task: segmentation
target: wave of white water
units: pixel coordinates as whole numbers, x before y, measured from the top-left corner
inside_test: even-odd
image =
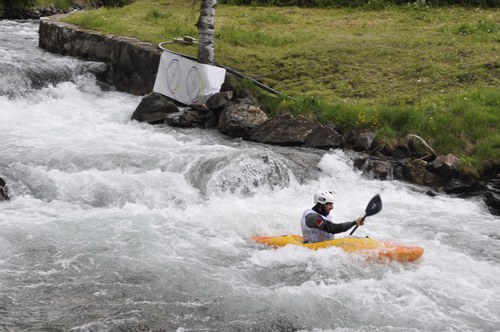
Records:
[[[149,126],[128,120],[141,98],[121,93],[101,91],[92,76],[71,74],[80,62],[38,51],[39,55],[25,54],[22,49],[37,48],[36,22],[1,21],[0,34],[3,42],[7,29],[15,40],[15,31],[21,31],[27,46],[14,50],[16,56],[0,61],[0,66],[23,68],[30,57],[70,73],[68,80],[33,86],[24,75],[16,79],[27,83],[19,90],[12,84],[0,94],[0,175],[9,184],[12,200],[0,203],[0,331],[34,330],[111,331],[126,330],[191,331],[496,331],[500,325],[500,245],[499,218],[491,216],[482,202],[441,196],[432,198],[421,194],[419,188],[395,181],[375,181],[361,177],[344,152],[272,147],[224,138],[214,131]],[[366,225],[357,230],[357,235],[424,246],[424,258],[414,263],[373,263],[334,248],[316,251],[291,246],[275,250],[251,242],[250,235],[300,233],[299,219],[302,211],[312,205],[312,193],[319,188],[336,190],[335,219],[343,222],[361,216],[370,197],[380,192],[385,207],[380,213],[367,219]],[[0,52],[8,53],[14,43],[1,43]]]

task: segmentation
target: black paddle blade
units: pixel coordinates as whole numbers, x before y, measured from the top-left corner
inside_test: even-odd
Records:
[[[382,207],[382,202],[379,194],[378,194],[372,198],[368,204],[365,210],[365,215],[362,219],[364,220],[367,216],[370,216],[375,214],[381,211]],[[351,235],[355,232],[358,227],[358,225],[356,225],[356,226],[351,232],[349,235]]]
[[[372,198],[368,204],[365,210],[365,216],[370,216],[375,214],[381,211],[382,207],[382,203],[381,198],[379,194],[378,194]]]

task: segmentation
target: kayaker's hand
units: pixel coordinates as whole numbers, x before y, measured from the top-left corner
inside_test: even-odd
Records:
[[[356,221],[357,226],[359,226],[364,225],[364,221],[363,217],[359,217]]]

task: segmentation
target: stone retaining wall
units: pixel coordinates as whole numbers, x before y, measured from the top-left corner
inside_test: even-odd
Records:
[[[111,79],[118,90],[137,95],[143,95],[152,92],[160,58],[161,50],[156,46],[133,38],[121,37],[80,28],[74,25],[59,21],[65,14],[40,18],[39,39],[39,46],[49,52],[77,57],[87,60],[104,62],[110,66]]]

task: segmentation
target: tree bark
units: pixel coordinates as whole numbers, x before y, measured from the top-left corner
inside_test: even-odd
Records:
[[[217,0],[202,0],[201,3],[200,15],[198,21],[196,25],[198,29],[198,62],[206,64],[214,64],[214,50],[213,41],[214,33],[215,11]]]

